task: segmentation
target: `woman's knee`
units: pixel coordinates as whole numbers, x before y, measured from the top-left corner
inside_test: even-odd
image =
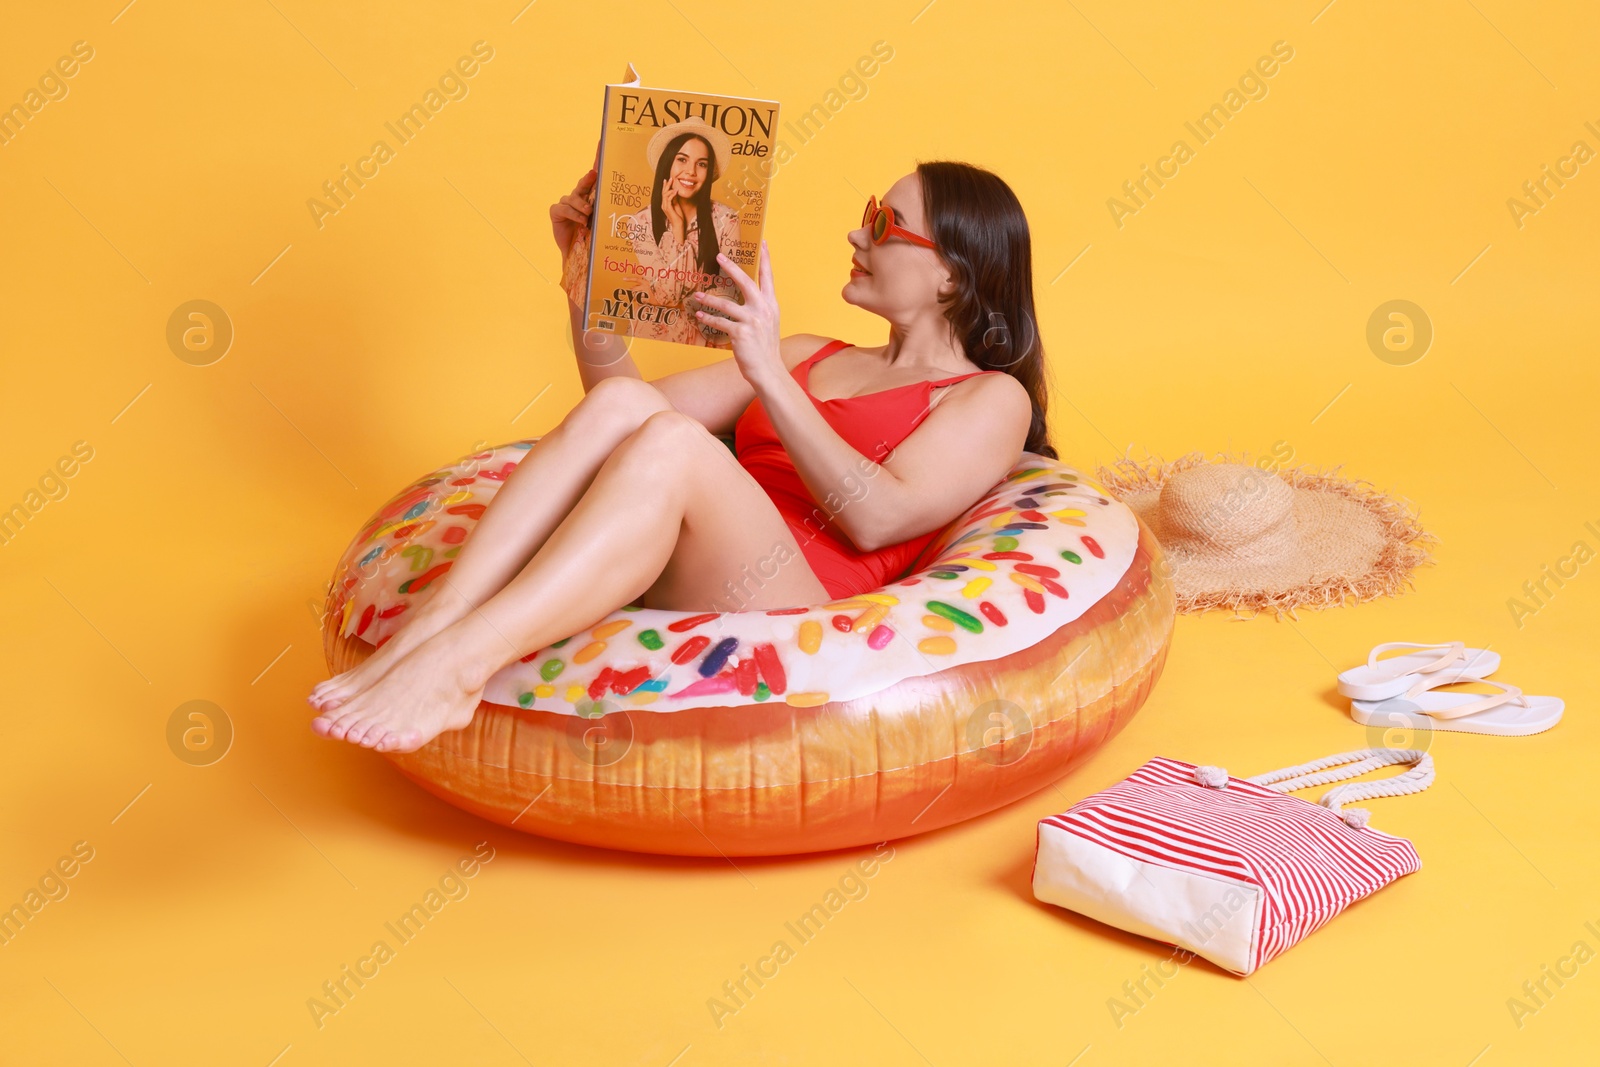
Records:
[[[709,432],[697,420],[670,407],[647,415],[638,428],[619,444],[615,454],[631,465],[648,467],[653,471],[662,472],[692,469],[697,451],[710,437]]]
[[[617,376],[604,379],[593,385],[568,417],[593,429],[603,427],[622,434],[630,433],[640,428],[649,417],[656,413],[674,411],[670,401],[652,384],[641,379],[625,376]]]

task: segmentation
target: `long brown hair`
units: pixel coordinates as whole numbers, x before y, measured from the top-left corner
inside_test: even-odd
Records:
[[[988,170],[958,161],[929,161],[916,163],[929,226],[940,255],[953,273],[955,293],[942,303],[946,317],[970,360],[986,369],[1003,370],[1022,383],[1031,398],[1032,414],[1025,450],[1052,458],[1059,458],[1049,439],[1046,417],[1047,399],[1043,350],[1034,306],[1030,232],[1021,204],[1006,182]]]

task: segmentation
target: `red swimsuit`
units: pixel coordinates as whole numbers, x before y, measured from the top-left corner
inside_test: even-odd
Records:
[[[806,559],[831,598],[839,599],[879,588],[900,577],[939,530],[868,552],[859,551],[829,523],[829,514],[811,497],[758,398],[742,414],[735,427],[735,450],[740,464],[760,483],[787,522]],[[850,345],[833,339],[791,371],[831,427],[859,453],[878,464],[917,427],[930,410],[931,389],[995,371],[978,371],[938,380],[913,383],[860,396],[818,401],[807,387],[811,364]],[[859,474],[853,483],[834,490],[834,511],[841,511],[870,490],[870,478]]]

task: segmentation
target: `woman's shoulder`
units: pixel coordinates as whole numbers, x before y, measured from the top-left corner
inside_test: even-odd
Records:
[[[799,333],[780,337],[780,352],[787,369],[792,370],[807,359],[814,355],[824,346],[831,342],[834,338],[806,333]]]
[[[736,209],[729,205],[713,198],[711,202],[714,221],[718,221],[732,217],[736,217],[738,213]]]

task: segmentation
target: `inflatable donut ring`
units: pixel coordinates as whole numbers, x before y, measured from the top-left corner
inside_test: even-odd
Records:
[[[696,613],[625,607],[495,673],[469,727],[442,734],[415,752],[385,754],[409,777],[454,805],[509,827],[571,842],[653,853],[736,856],[798,853],[864,845],[939,828],[998,808],[1048,785],[1118,732],[1142,704],[1163,668],[1174,620],[1174,594],[1154,538],[1129,510],[1084,476],[1054,460],[1027,453],[1005,480],[933,540],[903,579],[858,597],[811,607]],[[404,623],[406,613],[430,594],[494,494],[534,442],[519,441],[473,455],[414,482],[378,511],[351,542],[334,574],[324,618],[325,654],[334,673],[351,668]]]

